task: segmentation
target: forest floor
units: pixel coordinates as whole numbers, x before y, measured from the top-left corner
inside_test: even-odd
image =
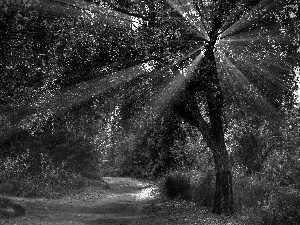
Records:
[[[155,190],[157,189],[155,185],[130,178],[117,178],[107,177],[103,179],[110,185],[108,189],[93,187],[87,189],[79,193],[59,199],[52,200],[48,199],[24,198],[8,197],[12,202],[22,207],[25,211],[20,215],[14,217],[4,218],[0,218],[0,224],[17,225],[26,225],[37,224],[42,225],[46,224],[61,225],[65,224],[86,225],[144,225],[193,224],[200,224],[206,225],[210,224],[217,225],[223,225],[244,224],[240,218],[232,217],[224,217],[211,214],[207,208],[197,208],[190,205],[192,204],[184,204],[180,202],[161,201],[157,196]],[[12,210],[8,208],[5,210]]]

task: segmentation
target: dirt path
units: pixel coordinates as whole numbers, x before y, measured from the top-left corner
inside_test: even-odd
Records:
[[[0,224],[17,225],[62,225],[66,224],[83,225],[239,225],[250,224],[238,218],[233,217],[229,218],[212,214],[208,208],[196,208],[182,203],[170,202],[163,202],[155,199],[153,195],[154,186],[144,182],[129,178],[112,178],[108,177],[103,179],[109,184],[110,189],[106,190],[99,188],[93,187],[84,191],[77,195],[70,196],[66,198],[58,200],[19,198],[9,198],[20,207],[26,210],[19,216],[5,220],[0,218]],[[1,213],[1,200],[0,202],[0,215]]]
[[[151,190],[152,191],[154,187],[149,184],[130,178],[104,178],[106,182],[108,182],[110,189],[105,191],[92,189],[93,190],[87,190],[81,194],[58,200],[37,199],[17,198],[11,198],[12,201],[22,206],[25,210],[25,214],[19,217],[11,218],[8,220],[2,220],[1,224],[14,224],[18,225],[35,224],[51,224],[55,225],[62,224],[91,225],[95,224],[100,225],[104,225],[151,224],[155,224],[153,220],[149,214],[145,213],[145,209],[150,206],[153,198]]]

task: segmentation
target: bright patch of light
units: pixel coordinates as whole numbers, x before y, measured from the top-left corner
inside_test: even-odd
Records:
[[[138,199],[136,200],[143,200],[155,198],[155,197],[157,194],[157,189],[159,188],[155,187],[150,187],[142,189],[139,193],[133,195]]]
[[[141,69],[142,67],[146,72],[150,72],[154,70],[155,68],[155,61],[153,60],[150,61],[146,63],[144,63],[141,65]]]
[[[214,48],[216,48],[219,43],[221,39],[221,37],[219,35],[215,43]]]
[[[135,31],[140,27],[142,26],[143,20],[140,18],[135,17],[131,17],[132,21],[132,30]]]
[[[213,1],[209,0],[204,0],[203,3],[205,6],[208,6],[213,4]]]
[[[292,12],[289,14],[290,18],[294,18],[298,16],[293,12]]]

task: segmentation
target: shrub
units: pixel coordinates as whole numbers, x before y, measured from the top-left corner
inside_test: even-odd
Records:
[[[213,171],[209,170],[204,176],[193,176],[192,187],[192,200],[197,204],[195,205],[208,206],[212,206],[213,204],[214,192],[215,188],[214,181],[214,176]]]
[[[162,183],[162,187],[161,187],[163,195],[168,198],[174,199],[177,198],[181,199],[188,200],[191,198],[191,186],[190,179],[187,175],[187,174],[179,172],[174,172],[166,175]]]
[[[264,205],[262,205],[261,212],[261,219],[263,224],[270,225],[281,225],[300,224],[300,195],[299,191],[290,187],[288,188],[281,189],[276,193],[275,193],[268,198]]]
[[[0,193],[6,195],[14,196],[31,197],[39,197],[54,198],[69,193],[73,190],[79,189],[83,188],[89,184],[83,178],[65,170],[63,164],[59,166],[54,164],[48,157],[43,157],[41,164],[41,169],[38,174],[33,175],[27,172],[26,168],[28,168],[26,157],[22,157],[12,158],[8,158],[5,160],[1,160],[2,166],[0,172]]]
[[[269,181],[264,177],[253,176],[249,177],[240,175],[235,177],[234,182],[234,189],[235,205],[236,209],[240,209],[240,212],[246,213],[248,220],[248,224],[277,225],[300,224],[300,193],[298,189],[294,187],[280,187],[277,183]]]
[[[244,176],[246,177],[235,177],[235,178],[233,182],[234,200],[236,209],[237,208],[250,207],[256,207],[264,202],[276,187],[271,183],[264,179],[258,179],[260,178],[254,176],[250,177]]]

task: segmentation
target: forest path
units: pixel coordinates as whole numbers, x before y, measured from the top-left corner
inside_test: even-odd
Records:
[[[108,183],[109,189],[103,190],[103,187],[92,187],[87,189],[79,194],[56,200],[29,198],[23,198],[9,197],[10,200],[25,209],[25,212],[16,217],[12,217],[6,220],[0,217],[0,224],[15,225],[62,225],[66,224],[81,225],[243,225],[250,224],[240,219],[242,218],[220,216],[210,213],[210,209],[206,208],[199,208],[186,204],[174,201],[161,201],[154,195],[156,187],[154,185],[131,178],[109,177],[104,177],[104,181]],[[0,215],[2,209],[0,200]]]
[[[134,225],[141,224],[145,225],[150,224],[162,224],[159,222],[155,223],[155,217],[145,212],[145,209],[150,206],[154,197],[152,192],[155,188],[153,185],[130,178],[117,178],[107,177],[103,179],[108,183],[110,188],[107,190],[100,190],[88,189],[82,193],[62,199],[57,200],[41,199],[17,198],[9,198],[14,202],[22,206],[25,210],[25,214],[22,216],[0,221],[0,224],[12,224],[21,225],[38,224],[42,225],[47,224],[60,225],[64,224],[89,225],[97,224],[102,225]]]

